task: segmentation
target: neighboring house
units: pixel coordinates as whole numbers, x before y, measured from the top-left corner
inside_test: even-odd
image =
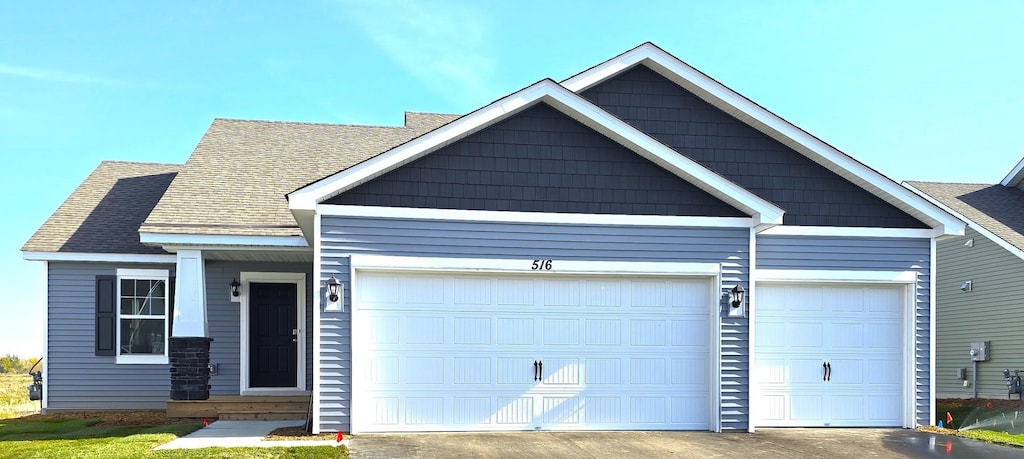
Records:
[[[315,431],[608,430],[749,430],[764,426],[915,426],[933,423],[933,261],[936,236],[963,234],[964,224],[945,211],[648,43],[560,82],[545,79],[461,117],[408,113],[404,127],[374,127],[216,119],[186,163],[179,166],[103,162],[23,247],[24,257],[47,263],[46,409],[161,408],[169,399],[201,399],[207,395],[313,394]],[[217,368],[206,383],[207,360]]]
[[[966,233],[963,237],[943,238],[937,244],[936,292],[937,296],[936,395],[943,398],[981,397],[1000,398],[1008,397],[1008,389],[1002,373],[1004,369],[1024,369],[1024,316],[1017,311],[1013,288],[1024,284],[1024,159],[998,184],[941,183],[912,181],[905,183],[912,189],[967,223]],[[988,341],[988,360],[975,363],[971,354],[972,344]]]

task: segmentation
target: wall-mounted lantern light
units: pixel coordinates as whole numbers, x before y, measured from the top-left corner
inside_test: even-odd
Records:
[[[335,302],[339,301],[339,294],[340,282],[332,275],[326,282],[327,288],[328,298],[330,302]]]
[[[342,301],[342,284],[337,278],[332,275],[324,284],[326,288],[325,294],[327,302],[324,304],[323,309],[326,312],[344,312]]]
[[[733,308],[738,308],[742,306],[745,298],[745,291],[740,284],[738,284],[732,288],[730,292],[730,303]]]
[[[726,316],[739,318],[746,317],[746,291],[738,282],[733,288],[729,290],[728,297],[729,306]]]
[[[240,295],[239,291],[239,287],[241,286],[240,282],[236,279],[233,279],[231,283],[229,284],[230,286],[230,292],[232,297],[237,297]]]

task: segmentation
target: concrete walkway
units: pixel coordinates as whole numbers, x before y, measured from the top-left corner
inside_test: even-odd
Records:
[[[158,450],[179,449],[192,449],[216,447],[282,447],[305,446],[338,446],[338,442],[327,440],[300,440],[278,441],[263,441],[264,437],[274,430],[282,427],[297,426],[304,424],[305,420],[283,420],[279,421],[216,421],[190,434],[154,448]],[[339,443],[347,446],[348,440]]]

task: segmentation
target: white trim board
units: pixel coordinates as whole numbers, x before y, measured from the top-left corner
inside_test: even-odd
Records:
[[[179,234],[171,233],[155,233],[139,231],[140,242],[147,245],[166,246],[245,246],[270,247],[308,248],[307,240],[300,236],[258,236],[224,235]]]
[[[501,273],[550,274],[604,274],[717,276],[721,271],[721,265],[717,263],[632,262],[595,261],[503,259],[446,258],[395,257],[389,256],[360,255],[356,254],[350,257],[352,270],[419,271],[451,271]],[[534,262],[551,261],[551,269],[533,269]]]
[[[430,220],[555,224],[606,225],[612,226],[621,225],[691,227],[714,227],[747,228],[753,227],[758,222],[752,217],[709,217],[597,214],[492,211],[472,210],[390,207],[338,205],[322,204],[317,206],[317,215],[356,217],[421,219]]]
[[[349,189],[399,167],[484,128],[540,103],[545,103],[595,130],[712,195],[755,218],[760,223],[781,223],[784,210],[682,155],[551,80],[543,80],[413,140],[338,173],[288,194],[289,206],[292,211],[314,210],[318,204]]]
[[[574,92],[580,92],[639,64],[646,66],[717,107],[793,149],[931,226],[941,230],[943,234],[963,234],[963,225],[954,218],[885,176],[785,120],[680,60],[653,44],[648,42],[563,81],[562,85]]]
[[[119,263],[176,263],[177,257],[172,254],[165,255],[159,254],[121,254],[99,253],[43,252],[23,252],[22,255],[24,260],[35,261],[104,262]]]
[[[991,240],[1002,248],[1006,250],[1010,253],[1024,260],[1024,252],[985,228],[981,225],[942,203],[924,192],[910,185],[905,183],[908,188],[951,214],[964,221],[973,229],[983,236]]]
[[[1021,184],[1022,181],[1024,181],[1024,176],[1020,175],[1022,170],[1024,170],[1024,158],[1022,158],[1011,170],[1004,179],[999,183],[1004,186],[1009,186],[1016,187]]]
[[[941,232],[934,229],[892,228],[850,227],[795,226],[778,225],[759,232],[759,235],[774,236],[790,235],[795,236],[822,236],[896,238],[916,238],[929,239],[939,236]]]
[[[789,269],[757,269],[756,274],[756,282],[811,282],[826,283],[830,282],[845,283],[895,283],[910,284],[917,282],[917,273],[913,271],[865,271],[843,270],[811,270]]]
[[[306,273],[258,272],[252,272],[242,271],[239,275],[242,286],[238,306],[240,310],[240,341],[240,395],[279,395],[292,394],[301,395],[306,393],[305,389],[306,385],[305,339],[307,332],[305,328],[306,292]],[[295,284],[297,289],[296,308],[298,334],[297,339],[296,386],[285,388],[272,388],[250,387],[249,382],[249,283],[290,283]]]

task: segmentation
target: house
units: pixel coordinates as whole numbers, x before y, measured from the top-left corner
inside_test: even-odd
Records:
[[[934,398],[934,246],[937,237],[963,234],[965,224],[939,207],[768,111],[648,42],[559,83],[547,78],[463,116],[409,113],[400,128],[216,119],[184,165],[102,163],[23,247],[24,258],[47,263],[46,409],[159,408],[173,401],[222,396],[312,394],[315,431],[364,432],[503,430],[750,430],[770,426],[914,426],[931,424]]]
[[[1014,310],[1013,287],[1024,283],[1024,160],[1021,160],[999,184],[942,183],[914,181],[905,183],[914,191],[967,223],[966,234],[961,237],[946,238],[937,243],[936,298],[936,395],[942,398],[1001,398],[1009,396],[1003,370],[1024,368],[1020,350],[1024,344],[1024,319]],[[985,354],[970,351],[981,347],[987,347]]]

